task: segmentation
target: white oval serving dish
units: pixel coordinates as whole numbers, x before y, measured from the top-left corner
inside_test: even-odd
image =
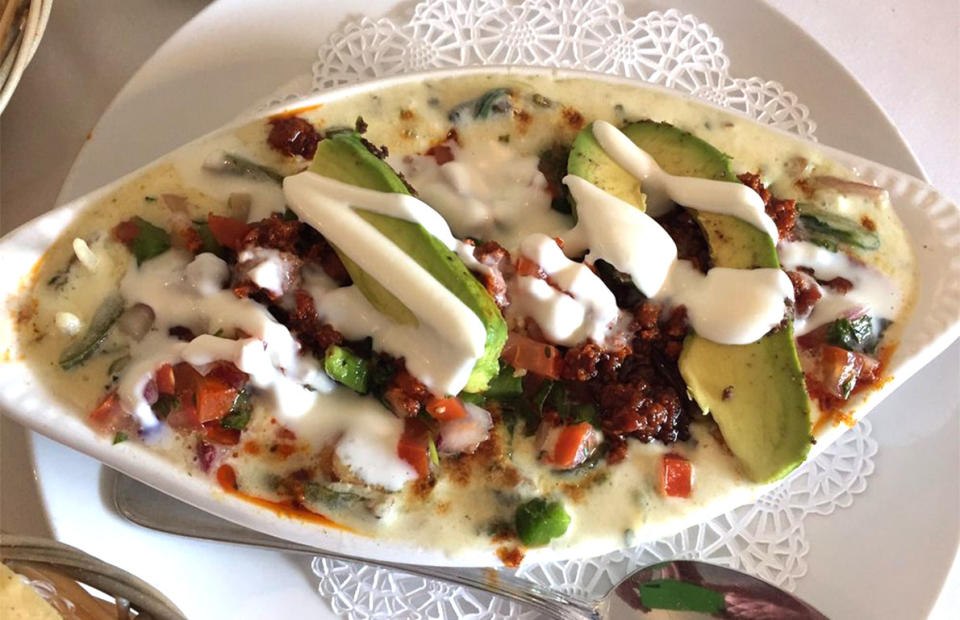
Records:
[[[380,540],[287,517],[221,491],[213,479],[188,474],[137,441],[115,445],[92,430],[75,413],[64,408],[53,393],[34,377],[15,346],[15,315],[18,297],[28,287],[34,265],[78,213],[145,170],[165,160],[166,156],[98,190],[55,209],[9,233],[0,242],[4,268],[0,274],[0,292],[5,310],[0,317],[0,410],[27,427],[89,455],[118,470],[179,499],[230,521],[276,536],[345,555],[403,563],[471,566],[500,564],[492,549],[468,549],[455,555],[389,540]],[[887,369],[893,378],[880,389],[870,392],[854,413],[859,420],[890,392],[924,366],[960,335],[960,211],[955,204],[918,179],[848,153],[817,145],[826,155],[855,170],[863,180],[885,188],[913,242],[920,279],[916,303],[910,320],[902,333],[900,344]],[[546,75],[558,78],[585,78],[663,91],[637,81],[576,71],[502,67],[480,67],[443,70],[383,79],[332,90],[293,101],[264,113],[262,117],[405,83],[477,73],[508,76]],[[644,541],[667,535],[756,499],[757,493],[740,492],[670,523],[668,527],[642,533]],[[600,554],[612,550],[606,547],[586,544],[558,551],[547,548],[530,550],[526,561],[539,561]],[[846,430],[846,426],[833,426],[821,433],[809,458],[815,457]],[[248,117],[197,140],[207,140],[253,120]],[[691,99],[682,94],[667,90],[675,97]]]

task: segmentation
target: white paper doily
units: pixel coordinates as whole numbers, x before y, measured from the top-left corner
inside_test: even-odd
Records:
[[[443,67],[485,64],[508,64],[585,69],[633,78],[685,92],[812,140],[816,126],[806,107],[777,81],[731,77],[722,41],[706,23],[674,10],[653,13],[630,20],[615,0],[425,0],[416,6],[408,22],[365,18],[345,24],[320,47],[310,87],[303,79],[294,82],[259,109],[316,91],[373,78]],[[754,503],[664,539],[597,558],[521,566],[516,575],[583,598],[597,598],[632,570],[665,559],[700,559],[744,570],[791,591],[806,572],[807,543],[804,522],[809,514],[827,515],[852,503],[855,495],[865,490],[877,450],[869,422],[862,421],[817,458],[803,466],[783,484]],[[537,614],[512,602],[461,587],[355,563],[315,558],[311,566],[319,581],[318,590],[336,613],[349,618],[534,618]]]

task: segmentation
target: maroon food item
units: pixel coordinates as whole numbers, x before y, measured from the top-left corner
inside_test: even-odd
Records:
[[[423,405],[433,398],[426,386],[411,374],[401,365],[393,376],[384,394],[384,398],[390,406],[394,413],[400,417],[414,417],[419,413]]]
[[[287,316],[286,325],[297,338],[305,347],[318,354],[322,354],[329,346],[342,344],[343,340],[342,335],[330,325],[321,321],[318,315],[313,298],[309,292],[303,289],[294,290],[294,308]]]
[[[854,287],[853,283],[848,279],[841,277],[837,277],[823,282],[823,285],[841,294],[846,294]]]
[[[766,212],[776,224],[780,239],[789,239],[796,224],[798,214],[795,199],[779,199],[774,197],[769,190],[765,188],[759,175],[751,173],[738,174],[740,181],[758,193],[764,203]]]
[[[691,261],[694,266],[702,272],[706,272],[710,265],[710,257],[709,248],[699,225],[687,209],[675,209],[656,220],[673,240],[677,247],[679,259]]]
[[[350,278],[341,260],[327,240],[313,228],[297,220],[286,220],[276,213],[269,217],[253,224],[243,240],[244,248],[259,247],[273,249],[293,255],[306,262],[314,261],[320,264],[326,274],[340,285],[350,284]]]
[[[786,273],[792,283],[794,290],[794,308],[796,317],[804,317],[808,315],[816,304],[821,299],[822,294],[815,280],[806,273],[798,271],[787,271]]]
[[[296,116],[275,118],[270,121],[271,129],[267,141],[272,148],[288,156],[299,156],[305,159],[312,159],[316,151],[317,145],[321,139],[320,135],[308,120]]]
[[[474,274],[480,279],[500,310],[504,310],[509,304],[506,280],[513,275],[514,270],[509,252],[495,241],[488,241],[475,248],[474,253],[476,260],[487,267],[486,271]]]

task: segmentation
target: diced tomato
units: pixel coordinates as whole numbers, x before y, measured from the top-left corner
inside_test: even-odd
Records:
[[[230,465],[224,464],[217,469],[216,476],[218,482],[225,491],[237,491],[238,489],[237,478],[235,470]]]
[[[132,220],[127,220],[116,225],[112,230],[114,238],[122,243],[127,244],[131,243],[139,234],[139,228],[136,222]]]
[[[578,457],[582,458],[590,448],[587,444],[591,434],[592,426],[588,421],[563,427],[557,439],[552,458],[553,465],[559,468],[570,468],[577,464]]]
[[[136,423],[132,417],[123,410],[116,392],[110,392],[88,416],[88,421],[93,428],[102,433],[114,433],[121,430],[131,430],[136,428]]]
[[[185,362],[181,362],[174,366],[173,369],[175,380],[175,393],[183,400],[192,400],[197,388],[203,377],[193,366]]]
[[[249,375],[238,369],[234,364],[224,361],[214,362],[213,367],[207,372],[206,377],[218,379],[229,386],[237,390],[243,389],[249,379]]]
[[[824,325],[798,337],[797,338],[797,343],[801,349],[810,349],[825,343],[829,325]]]
[[[237,390],[220,380],[212,377],[204,377],[203,381],[199,384],[196,393],[196,403],[197,417],[201,423],[205,423],[221,419],[230,411],[237,396]]]
[[[240,430],[225,428],[218,422],[206,423],[203,427],[205,439],[215,444],[228,445],[238,445],[240,438]]]
[[[288,443],[279,443],[274,446],[271,450],[272,453],[278,456],[282,459],[284,459],[288,457],[296,451],[296,445]]]
[[[408,417],[405,421],[404,431],[397,445],[397,455],[410,464],[421,478],[426,477],[429,473],[428,437],[430,432],[421,421]]]
[[[688,460],[678,454],[666,454],[662,457],[661,468],[661,489],[665,496],[687,498],[691,494],[693,482],[693,466]]]
[[[191,226],[179,226],[174,228],[176,236],[187,250],[194,254],[200,253],[204,246],[203,240],[197,230]]]
[[[863,357],[856,353],[834,346],[825,345],[821,349],[820,369],[821,387],[829,394],[838,398],[845,399],[855,386],[863,366]]]
[[[180,395],[180,407],[169,413],[166,419],[166,423],[173,429],[182,431],[199,430],[203,428],[202,424],[197,415],[197,410],[193,400],[192,393],[189,398],[184,395]]]
[[[867,356],[861,356],[862,364],[858,379],[858,383],[871,383],[875,381],[879,378],[880,366],[880,360]]]
[[[521,276],[529,276],[537,278],[544,279],[545,275],[538,264],[522,255],[520,255],[517,260],[517,274]]]
[[[436,398],[428,402],[426,406],[427,412],[435,419],[441,421],[447,421],[467,417],[467,412],[463,404],[460,400],[454,397],[447,398]]]
[[[173,368],[171,364],[164,364],[157,369],[155,373],[155,378],[157,389],[160,394],[175,394],[175,378]]]
[[[525,336],[511,333],[503,350],[501,357],[504,361],[515,368],[524,369],[539,375],[554,379],[560,378],[563,359],[558,350],[555,346],[534,340]]]
[[[243,241],[250,229],[249,225],[242,221],[210,214],[208,217],[208,224],[210,231],[216,240],[222,245],[235,251],[239,251],[243,245]]]

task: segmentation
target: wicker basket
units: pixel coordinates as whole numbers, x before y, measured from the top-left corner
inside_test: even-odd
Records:
[[[32,59],[38,47],[49,17],[53,0],[0,0],[0,114],[4,110],[30,60]]]

